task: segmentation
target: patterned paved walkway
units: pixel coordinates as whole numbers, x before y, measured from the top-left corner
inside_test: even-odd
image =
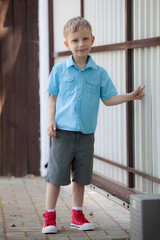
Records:
[[[117,204],[89,187],[86,187],[84,205],[83,209],[86,217],[95,225],[95,231],[88,231],[84,232],[73,229],[70,229],[71,213],[71,185],[66,187],[61,187],[60,197],[57,206],[57,221],[58,233],[45,235],[40,232],[43,224],[43,219],[42,215],[45,210],[45,198],[46,184],[44,178],[38,177],[12,178],[4,178],[0,177],[0,240],[28,240],[26,239],[35,240],[39,240],[43,239],[52,240],[104,240],[129,240],[130,212],[126,209]]]

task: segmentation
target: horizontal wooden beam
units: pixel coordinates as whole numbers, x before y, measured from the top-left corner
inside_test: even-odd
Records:
[[[160,179],[152,176],[150,175],[135,169],[130,167],[125,166],[115,162],[109,160],[98,156],[96,155],[94,155],[94,159],[95,158],[101,161],[106,162],[106,163],[114,166],[127,171],[131,173],[133,173],[144,178],[146,178],[146,179],[156,183],[160,184]]]
[[[59,52],[55,52],[53,56],[55,58],[59,57],[68,56],[72,54],[71,51],[63,51]]]
[[[113,181],[113,180],[105,178],[102,176],[101,176],[95,172],[94,172],[92,176],[92,184],[93,184],[98,187],[115,196],[128,203],[130,203],[130,195],[138,193],[138,192],[123,185]]]
[[[140,48],[151,47],[156,46],[160,46],[160,37],[155,37],[153,38],[149,38],[137,40],[131,41],[127,41],[126,44],[126,48],[129,49]]]
[[[111,51],[124,50],[128,49],[143,48],[147,47],[160,46],[160,37],[153,37],[155,38],[151,38],[136,40],[123,42],[121,43],[117,43],[104,45],[92,47],[91,52],[91,53],[102,52]],[[64,51],[60,52],[56,52],[54,55],[54,57],[58,57],[67,56],[71,55],[71,51]]]
[[[121,50],[125,50],[126,46],[126,42],[121,42],[123,43],[117,43],[104,45],[92,47],[91,52],[92,53],[98,52],[113,51]]]

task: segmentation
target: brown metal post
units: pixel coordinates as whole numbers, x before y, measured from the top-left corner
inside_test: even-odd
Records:
[[[54,28],[53,23],[53,0],[48,0],[48,14],[49,30],[49,70],[50,72],[54,64],[54,57],[53,59],[54,53],[54,31],[53,26]]]
[[[84,0],[80,0],[81,12],[81,17],[84,17]]]
[[[127,167],[133,167],[133,104],[132,102],[128,102],[126,105],[127,127]],[[132,1],[130,0],[126,0],[125,3],[125,38],[126,42],[132,40],[132,14],[131,16],[132,10]],[[134,50],[128,49],[126,48],[125,52],[126,64],[126,92],[131,92],[132,90],[132,51]],[[133,173],[129,172],[128,173],[128,187],[133,188],[134,186],[134,177]]]
[[[3,102],[3,98],[2,93],[3,95],[2,86],[3,88],[2,83],[2,60],[1,55],[2,57],[2,51],[1,40],[2,36],[1,36],[2,34],[0,30],[0,175],[2,175],[3,168],[2,153],[3,147],[3,143],[2,139],[3,139],[2,133],[3,135],[2,120],[2,116]],[[0,4],[0,11],[2,15],[2,8],[3,6],[0,2],[1,6]],[[1,26],[1,21],[3,20],[0,20],[0,24]]]

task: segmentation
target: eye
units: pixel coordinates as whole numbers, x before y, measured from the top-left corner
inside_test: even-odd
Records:
[[[71,41],[75,43],[79,41],[77,39],[73,39],[73,40]]]
[[[85,41],[89,39],[90,38],[86,37],[84,39]]]

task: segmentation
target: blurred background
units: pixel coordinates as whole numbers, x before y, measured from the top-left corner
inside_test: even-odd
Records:
[[[93,184],[119,198],[129,203],[129,195],[137,191],[149,193],[160,193],[160,106],[160,27],[160,0],[38,0],[0,0],[0,176],[15,176],[19,177],[31,174],[45,176],[46,172],[45,165],[48,161],[49,155],[50,140],[46,133],[48,104],[48,94],[44,92],[50,71],[55,63],[67,59],[70,54],[64,45],[64,38],[62,33],[64,24],[72,17],[79,16],[85,17],[92,25],[95,42],[91,51],[91,55],[96,63],[107,70],[119,93],[129,92],[141,85],[146,84],[144,100],[112,107],[105,107],[101,102],[97,127],[95,135],[95,148]]]

